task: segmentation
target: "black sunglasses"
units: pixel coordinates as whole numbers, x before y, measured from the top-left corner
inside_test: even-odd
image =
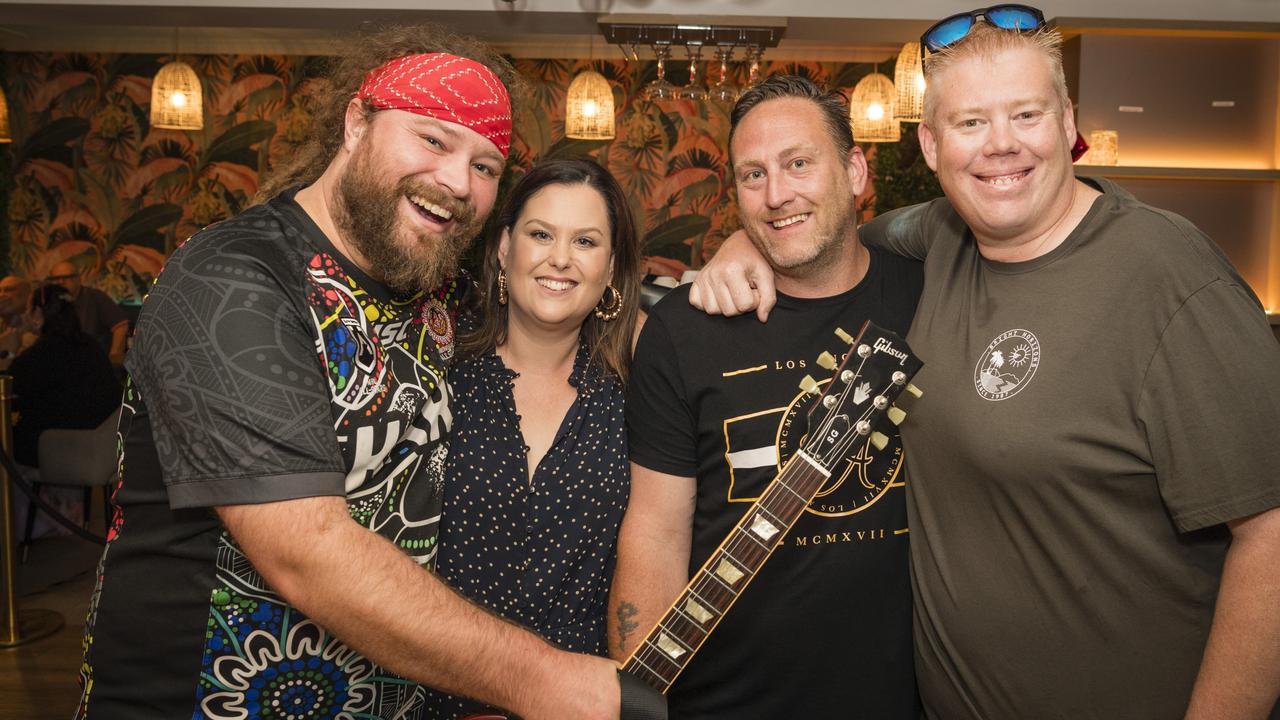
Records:
[[[980,17],[993,26],[1002,29],[1021,32],[1028,32],[1036,30],[1044,26],[1045,22],[1043,12],[1036,8],[1018,4],[1002,4],[949,16],[931,26],[921,37],[921,58],[925,57],[927,52],[937,52],[960,41],[970,32]]]

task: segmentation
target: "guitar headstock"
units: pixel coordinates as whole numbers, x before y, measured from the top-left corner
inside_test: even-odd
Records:
[[[901,337],[868,321],[864,323],[855,339],[837,327],[835,334],[851,348],[839,359],[826,351],[816,360],[820,366],[833,371],[831,381],[823,385],[808,375],[800,383],[800,389],[819,396],[808,411],[810,431],[801,448],[808,459],[829,471],[854,448],[869,440],[880,450],[886,445],[887,437],[876,429],[886,419],[897,425],[905,418],[905,412],[892,404],[904,390],[918,397],[923,393],[909,382],[923,365]]]

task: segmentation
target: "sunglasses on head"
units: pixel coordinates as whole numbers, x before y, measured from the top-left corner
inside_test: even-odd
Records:
[[[996,28],[1018,32],[1032,32],[1045,26],[1043,11],[1033,7],[1019,4],[1002,4],[956,14],[940,20],[922,34],[920,42],[921,60],[925,59],[928,53],[937,52],[958,42],[968,35],[980,17]],[[1072,160],[1077,161],[1088,151],[1089,145],[1078,132],[1071,153]]]
[[[990,25],[1002,29],[1021,32],[1029,32],[1041,28],[1045,23],[1043,12],[1033,7],[1017,4],[1002,4],[949,16],[931,26],[921,37],[921,58],[925,58],[926,52],[937,52],[958,42],[970,33],[979,18],[985,19]]]

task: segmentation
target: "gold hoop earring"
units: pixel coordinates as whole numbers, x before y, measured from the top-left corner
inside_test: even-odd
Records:
[[[622,309],[622,298],[620,292],[610,284],[608,284],[594,312],[595,316],[604,322],[608,322],[617,318]],[[612,298],[606,302],[606,300],[612,292]]]
[[[508,302],[508,296],[507,281],[504,268],[500,268],[497,279],[497,301],[500,306],[505,306]]]

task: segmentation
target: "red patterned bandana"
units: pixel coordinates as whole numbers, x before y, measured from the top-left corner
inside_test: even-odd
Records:
[[[504,158],[508,156],[512,125],[510,102],[505,86],[489,68],[473,60],[443,53],[426,53],[395,58],[368,73],[356,96],[379,109],[402,110],[468,127],[493,142]]]

